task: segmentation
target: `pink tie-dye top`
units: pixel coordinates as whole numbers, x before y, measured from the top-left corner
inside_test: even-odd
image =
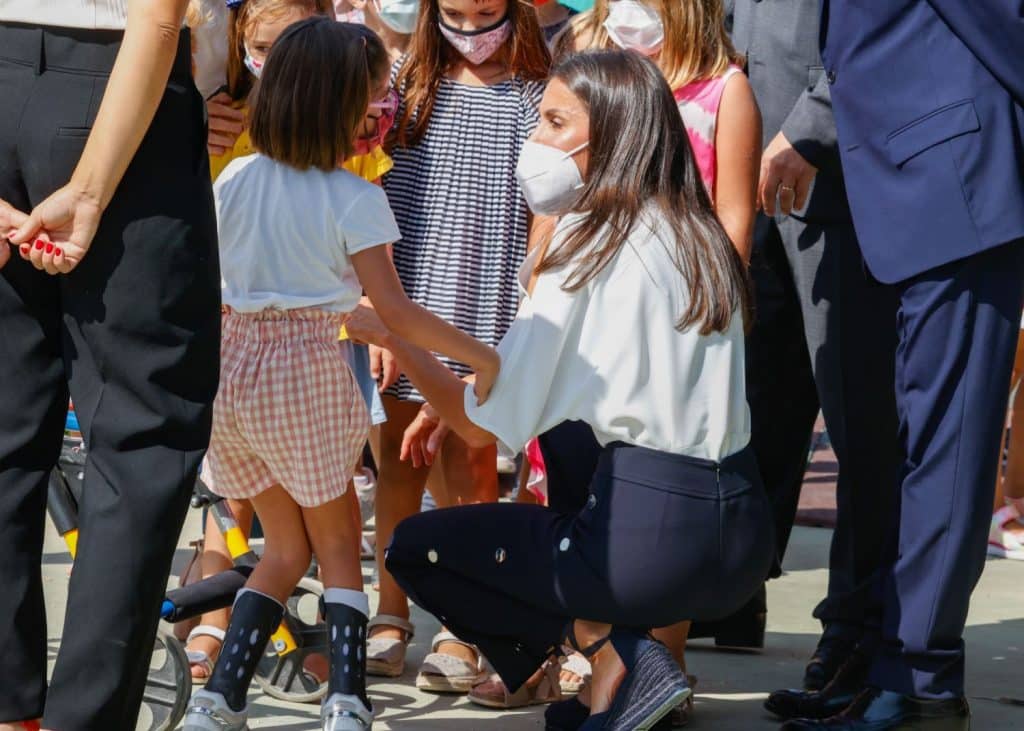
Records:
[[[718,77],[696,81],[675,90],[674,94],[703,180],[710,195],[714,198],[716,171],[716,156],[715,141],[719,108],[727,81],[736,73],[741,73],[741,68],[733,65],[728,68],[725,73]]]

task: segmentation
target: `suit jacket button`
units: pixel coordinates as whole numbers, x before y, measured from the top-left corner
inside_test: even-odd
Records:
[[[427,557],[430,563],[435,564],[438,562],[439,558],[438,554],[436,550],[432,549],[428,551]]]
[[[496,563],[500,564],[504,562],[507,558],[507,554],[506,550],[502,548],[498,548],[495,554],[495,559]]]
[[[836,74],[834,70],[827,70],[827,80],[829,84],[834,84],[836,80]]]

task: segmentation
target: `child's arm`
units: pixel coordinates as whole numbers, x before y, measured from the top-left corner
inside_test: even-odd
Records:
[[[397,333],[370,308],[360,305],[351,315],[348,326],[353,337],[361,341],[377,345],[393,352],[402,364],[404,371],[443,420],[470,446],[481,447],[493,444],[498,440],[494,434],[478,426],[468,418],[465,408],[465,397],[466,383],[424,349],[413,344]],[[489,349],[497,358],[496,351]]]
[[[756,219],[758,174],[761,157],[761,117],[749,82],[744,74],[736,73],[727,81],[720,107],[715,143],[717,156],[714,201],[715,212],[744,262],[749,263],[752,248],[754,224]]]
[[[496,350],[475,339],[408,299],[385,247],[375,246],[352,255],[352,261],[361,284],[387,328],[401,339],[420,348],[442,353],[451,358],[464,362],[477,374],[476,391],[478,398],[483,402],[495,380],[500,366],[500,359]],[[400,353],[394,352],[400,362],[408,369]]]

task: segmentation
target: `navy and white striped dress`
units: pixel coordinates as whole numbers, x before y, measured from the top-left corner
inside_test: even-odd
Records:
[[[395,265],[408,297],[486,344],[497,345],[514,319],[519,303],[517,272],[526,252],[528,211],[514,174],[521,148],[539,120],[538,108],[545,84],[514,78],[491,86],[472,86],[445,79],[440,85],[428,128],[420,143],[408,148],[396,147],[392,154],[395,168],[384,177],[384,186],[403,237],[394,246]],[[404,375],[386,392],[403,400],[425,400]],[[455,372],[462,377],[470,372],[464,364],[441,358]]]

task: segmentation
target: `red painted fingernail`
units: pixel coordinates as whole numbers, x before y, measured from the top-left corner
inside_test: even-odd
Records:
[[[27,255],[31,252],[31,247],[27,244],[22,244],[20,247],[20,251],[23,255]]]
[[[54,255],[57,256],[61,256],[62,254],[62,250],[59,248],[55,248]]]
[[[46,252],[46,253],[50,254],[53,253],[54,247],[55,246],[51,243],[47,243],[45,248]]]
[[[44,248],[45,244],[46,243],[42,240],[40,239],[35,242],[35,247],[37,250],[41,250]]]

